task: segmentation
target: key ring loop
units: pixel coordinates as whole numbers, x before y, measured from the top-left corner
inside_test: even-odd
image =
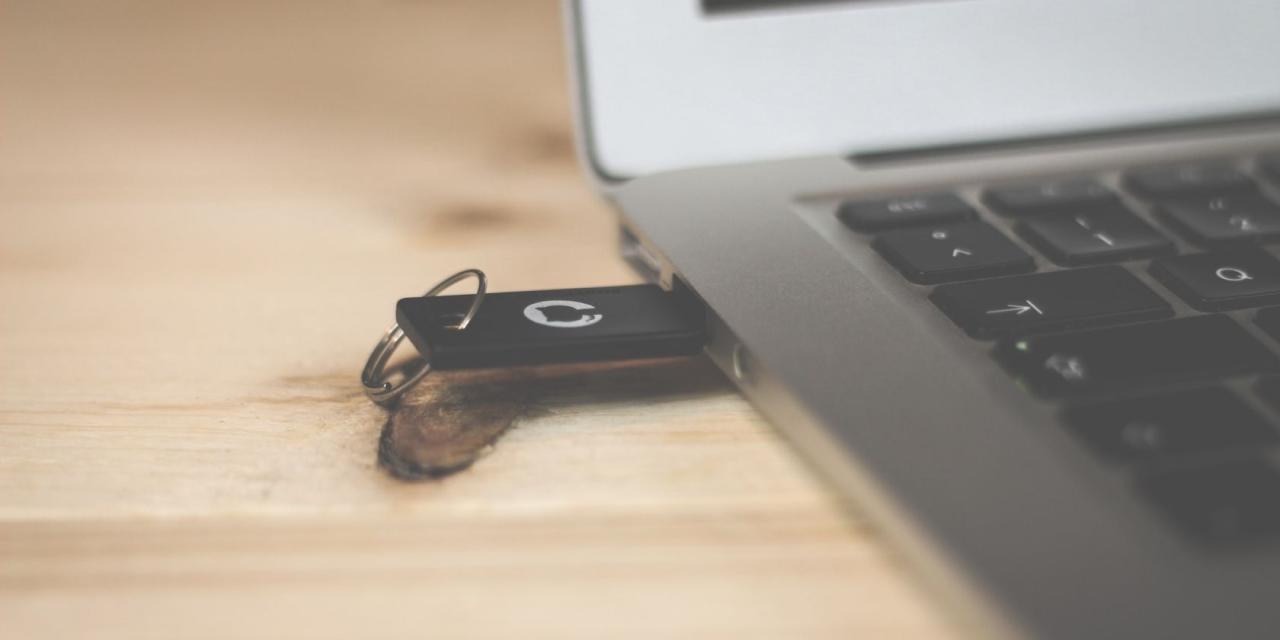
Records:
[[[423,362],[421,368],[409,375],[398,385],[393,385],[384,378],[384,370],[388,361],[405,337],[405,333],[397,323],[393,323],[371,352],[361,374],[361,380],[365,393],[374,403],[384,406],[389,404],[427,375],[431,369],[430,353],[420,353]],[[477,281],[476,294],[466,314],[457,323],[444,327],[449,330],[460,331],[466,329],[476,314],[485,296],[487,288],[487,279],[483,271],[476,269],[466,269],[449,276],[432,287],[422,297],[433,297],[468,277],[474,277]]]

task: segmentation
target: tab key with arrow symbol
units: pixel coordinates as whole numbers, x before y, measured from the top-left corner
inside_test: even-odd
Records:
[[[959,326],[976,338],[989,338],[1008,334],[1066,330],[1086,326],[1161,318],[1172,315],[1172,309],[1166,302],[1126,269],[1117,265],[1024,275],[937,287],[929,299]]]

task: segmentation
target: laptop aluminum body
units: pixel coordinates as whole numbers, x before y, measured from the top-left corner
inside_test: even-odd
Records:
[[[1115,186],[1123,169],[1190,158],[1245,155],[1280,149],[1280,4],[1268,1],[979,0],[776,2],[722,0],[566,1],[577,87],[581,152],[597,187],[620,211],[627,257],[652,279],[691,288],[712,310],[713,339],[707,351],[753,403],[838,490],[871,517],[964,627],[981,637],[1116,638],[1275,637],[1280,626],[1280,552],[1214,553],[1187,544],[1131,490],[1131,477],[1081,448],[1057,423],[1057,407],[1023,392],[982,346],[964,334],[835,216],[841,201],[945,189],[975,201],[984,185],[1086,174]]]

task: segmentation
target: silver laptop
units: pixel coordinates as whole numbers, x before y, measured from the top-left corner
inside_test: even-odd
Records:
[[[711,309],[714,337],[707,351],[755,404],[838,489],[874,520],[974,634],[1069,638],[1272,638],[1280,636],[1280,381],[1280,205],[1280,3],[1273,0],[943,0],[937,1],[583,0],[567,3],[576,72],[583,157],[599,189],[620,211],[625,255],[653,280],[694,291]]]

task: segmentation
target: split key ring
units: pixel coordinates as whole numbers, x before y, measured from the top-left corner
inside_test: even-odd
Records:
[[[423,362],[420,368],[407,376],[396,386],[386,379],[385,368],[392,355],[406,336],[399,323],[393,323],[371,352],[362,370],[361,381],[366,395],[376,404],[385,406],[390,404],[429,373],[431,369],[431,357],[429,352],[421,352]],[[457,323],[444,327],[457,332],[466,329],[476,314],[486,294],[487,280],[483,271],[474,268],[460,271],[442,280],[425,293],[422,297],[434,297],[465,278],[474,277],[477,281],[476,294],[466,314]]]

